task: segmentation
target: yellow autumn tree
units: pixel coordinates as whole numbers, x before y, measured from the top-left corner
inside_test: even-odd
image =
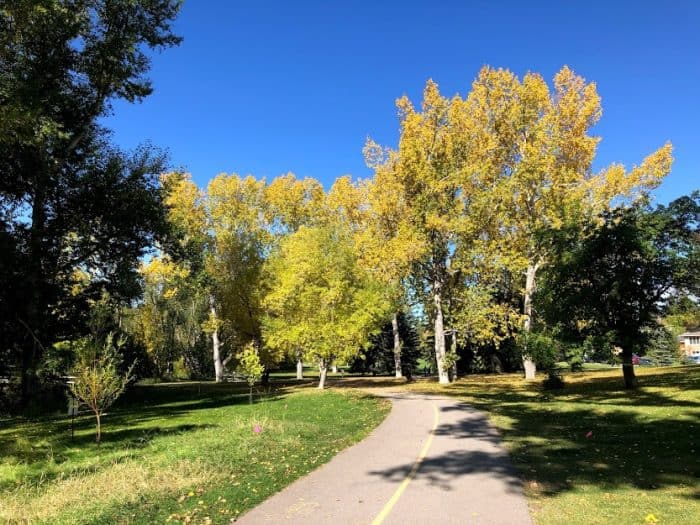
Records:
[[[302,226],[318,225],[325,215],[326,195],[322,185],[315,179],[309,177],[300,179],[290,172],[271,181],[265,189],[266,204],[265,211],[269,230],[272,235],[272,246],[277,247],[284,238],[295,233]],[[296,361],[296,379],[303,379],[303,349],[298,346],[285,351]]]
[[[424,309],[431,319],[433,327],[435,351],[440,383],[449,383],[447,352],[445,340],[444,309],[452,274],[457,270],[454,266],[455,247],[459,244],[465,221],[465,193],[460,189],[458,175],[465,156],[454,148],[458,144],[450,120],[452,101],[442,96],[436,83],[427,81],[420,110],[416,110],[408,98],[404,96],[397,101],[401,128],[398,151],[393,152],[369,141],[365,148],[367,163],[375,169],[375,180],[371,193],[377,217],[376,227],[371,228],[368,237],[378,234],[377,242],[384,242],[393,249],[384,256],[391,262],[385,265],[387,277],[398,279],[406,267],[411,269],[412,288],[420,296],[424,297]]]
[[[603,114],[595,83],[588,83],[566,66],[555,75],[551,92],[545,80],[538,74],[528,73],[521,80],[509,70],[486,67],[481,70],[463,107],[464,119],[473,134],[470,138],[474,143],[469,173],[488,173],[493,182],[492,206],[499,219],[501,235],[492,246],[500,252],[504,262],[515,274],[524,274],[523,297],[523,330],[530,331],[532,324],[532,297],[536,287],[537,272],[548,260],[547,232],[593,216],[602,210],[628,199],[634,199],[642,192],[655,187],[670,170],[672,160],[670,143],[664,146],[629,171],[617,163],[599,172],[592,170],[599,138],[591,134],[591,130]],[[525,351],[523,359],[526,377],[531,380],[535,375],[535,364]]]
[[[368,341],[371,334],[377,331],[388,310],[381,285],[358,265],[351,232],[338,223],[310,227],[302,226],[295,232],[283,239],[277,252],[266,264],[271,279],[269,291],[264,300],[267,314],[263,326],[263,333],[266,345],[281,352],[287,352],[302,349],[306,360],[318,363],[320,372],[319,388],[324,388],[328,366],[336,359],[345,360],[356,356]]]
[[[394,172],[396,157],[395,152],[381,150],[370,142],[365,149],[367,165],[376,171],[373,180],[359,181],[351,189],[347,181],[339,180],[330,190],[329,199],[335,195],[334,201],[345,201],[344,207],[354,206],[355,211],[351,214],[357,224],[354,230],[359,264],[384,286],[386,296],[393,305],[391,319],[393,340],[394,368],[395,377],[402,378],[402,344],[399,329],[399,313],[407,308],[407,287],[414,258],[424,250],[421,242],[410,222],[408,211]]]
[[[273,180],[269,185],[263,180],[252,176],[242,177],[236,174],[222,174],[211,180],[205,191],[200,190],[187,174],[173,173],[163,177],[169,221],[179,241],[178,245],[168,247],[190,270],[199,288],[207,290],[209,315],[201,327],[210,336],[216,381],[223,380],[225,368],[248,344],[253,344],[267,372],[282,356],[261,345],[262,298],[267,292],[267,277],[263,270],[265,260],[284,237],[294,232],[302,225],[316,222],[325,204],[325,194],[319,182],[309,178],[300,180],[290,173]]]

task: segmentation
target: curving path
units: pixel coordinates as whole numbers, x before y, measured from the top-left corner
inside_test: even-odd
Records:
[[[240,518],[238,522],[244,524],[372,524],[476,524],[531,525],[531,521],[521,485],[496,432],[483,414],[466,405],[448,398],[400,393],[384,394],[392,400],[393,408],[385,421],[365,440],[341,452],[328,463],[292,484]]]

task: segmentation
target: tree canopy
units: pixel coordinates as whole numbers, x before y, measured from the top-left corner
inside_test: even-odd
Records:
[[[171,30],[181,2],[174,0],[144,1],[122,0],[4,1],[0,4],[0,233],[8,250],[2,250],[3,265],[17,268],[7,299],[0,300],[3,309],[14,303],[8,317],[16,328],[6,344],[21,354],[22,396],[26,403],[35,387],[35,371],[44,348],[56,341],[81,333],[90,300],[106,292],[126,301],[139,295],[136,271],[139,259],[166,230],[157,176],[165,167],[165,157],[148,145],[128,154],[109,144],[109,133],[97,120],[111,112],[113,100],[139,101],[153,92],[146,74],[149,68],[148,49],[159,49],[177,45],[181,40]],[[91,279],[76,288],[76,271],[87,272]]]

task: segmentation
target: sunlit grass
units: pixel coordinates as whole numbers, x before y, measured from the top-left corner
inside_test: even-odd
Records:
[[[94,444],[92,423],[88,417],[78,418],[74,441],[70,437],[70,421],[64,417],[38,421],[3,420],[0,432],[0,522],[25,519],[35,522],[70,523],[150,523],[158,522],[226,523],[294,480],[327,461],[340,450],[361,439],[384,418],[388,410],[387,402],[353,392],[318,392],[311,390],[272,394],[250,406],[240,386],[189,383],[139,386],[104,420],[103,443],[99,448]]]

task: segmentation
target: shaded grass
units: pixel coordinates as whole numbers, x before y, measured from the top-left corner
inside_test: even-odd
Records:
[[[490,376],[470,376],[448,386],[422,382],[407,386],[410,390],[455,396],[488,413],[491,420],[500,431],[523,480],[534,518],[538,524],[636,524],[657,522],[667,524],[700,523],[700,423],[700,367],[638,368],[640,388],[632,393],[623,389],[620,369],[565,375],[566,386],[562,391],[550,392],[542,389],[540,381],[528,384],[518,375]]]
[[[137,385],[105,419],[102,446],[94,445],[92,420],[85,416],[77,419],[74,441],[70,437],[70,419],[62,418],[35,420],[4,420],[0,422],[0,522],[24,518],[39,522],[64,523],[149,523],[158,522],[225,523],[329,459],[340,450],[361,439],[384,418],[388,410],[388,403],[353,391],[343,392],[277,389],[252,406],[247,404],[246,386],[203,383]],[[257,424],[263,431],[253,432]]]

